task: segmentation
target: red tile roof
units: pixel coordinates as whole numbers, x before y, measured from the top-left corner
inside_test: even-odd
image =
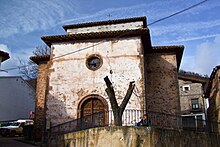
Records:
[[[213,81],[218,70],[220,70],[220,65],[218,65],[214,68],[213,69],[213,70],[209,79],[208,87],[207,88],[205,93],[205,97],[208,98],[209,98],[212,86]]]
[[[144,50],[148,53],[172,53],[172,52],[176,54],[177,62],[177,70],[179,70],[180,65],[183,53],[184,47],[183,45],[180,45],[176,46],[154,46],[153,45],[152,50]]]
[[[42,36],[41,38],[49,47],[52,43],[61,42],[65,42],[81,40],[95,39],[108,38],[118,38],[132,36],[140,36],[144,34],[147,34],[145,33],[150,31],[146,28],[143,29],[130,30],[126,30],[113,31],[97,32],[86,33],[74,34],[60,35],[52,36]],[[150,37],[151,36],[147,36],[148,40]]]
[[[37,64],[39,65],[40,62],[46,62],[50,60],[50,55],[44,55],[42,56],[34,56],[30,57],[30,61],[31,60]]]
[[[94,22],[82,23],[78,24],[68,25],[63,26],[63,27],[66,31],[67,29],[80,28],[86,27],[97,26],[103,25],[116,24],[125,23],[139,21],[143,21],[143,27],[146,28],[146,17],[144,16],[142,17],[128,18],[124,19],[110,20],[104,21]]]
[[[128,22],[143,21],[143,28],[132,30],[119,30],[115,31],[95,32],[86,33],[74,34],[61,35],[51,36],[44,36],[40,38],[49,46],[53,43],[57,43],[72,42],[80,40],[98,39],[113,38],[118,39],[116,38],[129,37],[140,36],[141,38],[145,53],[157,53],[172,52],[176,53],[177,59],[177,68],[179,69],[184,47],[182,46],[156,46],[152,47],[150,37],[149,29],[147,28],[146,21],[146,17],[138,17],[134,18],[131,18],[115,20],[103,21],[97,22],[93,22],[78,24],[62,26],[65,30],[73,28],[78,28],[85,27],[102,25],[113,24],[126,23]],[[31,60],[37,63],[38,64],[41,60],[45,61],[49,61],[49,56],[45,57],[31,57]]]
[[[0,56],[4,58],[3,59],[2,62],[10,58],[9,54],[6,52],[4,52],[0,50]]]
[[[177,60],[177,69],[179,69],[180,64],[183,52],[184,46],[155,46],[151,47],[151,46],[146,49],[145,50],[147,54],[152,53],[167,53],[174,52],[176,54]],[[50,59],[50,55],[46,55],[42,56],[36,56],[30,57],[31,60],[37,64],[39,64],[41,62],[49,61]]]
[[[190,81],[204,84],[208,83],[209,79],[209,78],[197,76],[184,74],[182,73],[178,73],[178,79],[186,80]]]

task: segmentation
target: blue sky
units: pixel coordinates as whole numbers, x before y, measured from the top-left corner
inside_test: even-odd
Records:
[[[62,27],[63,25],[94,21],[101,21],[111,19],[117,19],[130,17],[145,16],[147,17],[147,23],[150,23],[154,21],[167,16],[192,5],[202,1],[203,0],[132,0],[113,0],[109,1],[97,0],[84,0],[80,1],[74,0],[0,0],[0,50],[6,51],[10,53],[11,58],[2,64],[2,69],[19,66],[18,58],[26,61],[32,54],[32,52],[36,47],[44,44],[39,37],[49,35],[66,34]],[[185,47],[183,58],[182,57],[181,69],[210,75],[213,67],[220,64],[220,0],[208,0],[208,1],[197,7],[168,19],[150,26],[151,40],[153,45],[184,45]],[[18,75],[18,70],[12,70],[7,73],[0,71],[0,75]],[[110,13],[111,17],[108,16]]]

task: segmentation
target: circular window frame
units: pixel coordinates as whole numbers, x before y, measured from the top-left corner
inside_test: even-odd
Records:
[[[90,70],[95,71],[99,69],[99,67],[100,69],[103,64],[103,60],[101,56],[97,54],[93,54],[89,56],[86,60],[86,67]],[[99,59],[99,65],[96,67],[91,67],[91,65],[89,65],[89,62],[93,60],[94,59]]]

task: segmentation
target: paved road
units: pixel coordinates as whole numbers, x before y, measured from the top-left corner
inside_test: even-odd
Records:
[[[29,144],[23,143],[19,141],[16,141],[16,139],[22,139],[18,137],[1,137],[0,135],[0,147],[37,147]]]

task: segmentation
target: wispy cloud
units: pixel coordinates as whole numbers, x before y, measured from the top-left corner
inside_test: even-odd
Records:
[[[220,36],[218,36],[214,38],[214,40],[204,42],[196,46],[196,52],[194,56],[188,55],[183,57],[181,68],[188,71],[198,72],[197,73],[210,75],[210,74],[212,70],[216,65],[220,65],[219,54],[220,56],[220,48],[219,50],[220,42]]]
[[[220,34],[213,34],[209,35],[203,35],[195,37],[189,37],[173,40],[160,42],[163,44],[170,44],[177,43],[181,43],[189,41],[199,40],[204,39],[216,37],[220,36]]]
[[[220,36],[218,36],[212,41],[207,41],[197,46],[197,51],[195,57],[195,65],[194,70],[199,73],[204,73],[209,75],[212,70],[213,67],[220,64],[219,56],[220,54],[220,48],[219,50],[220,42]]]
[[[213,37],[220,36],[220,19],[216,20],[214,20],[202,22],[190,22],[186,23],[180,22],[176,24],[172,25],[173,24],[169,24],[165,26],[156,26],[151,28],[151,34],[153,37],[155,42],[166,43],[183,43],[187,41],[197,40],[202,39]]]
[[[169,0],[167,1],[162,1],[164,2],[158,1],[149,1],[148,3],[144,3],[126,7],[114,8],[109,8],[102,10],[99,11],[91,15],[86,14],[85,16],[75,17],[77,18],[71,19],[67,19],[59,23],[59,24],[76,23],[88,21],[94,21],[110,19],[115,19],[127,17],[143,16],[147,16],[150,20],[153,20],[158,19],[169,14],[171,14],[171,12],[180,8],[179,5],[175,5],[176,2],[183,2],[184,0],[173,1]],[[108,14],[112,15],[110,16],[112,17],[108,18]],[[170,6],[168,10],[167,7],[167,6]],[[172,5],[173,10],[171,8]]]
[[[7,45],[3,44],[0,44],[0,50],[6,52],[10,54],[11,52],[9,48],[8,49]]]
[[[67,3],[68,1],[67,0],[63,1],[56,0],[52,1],[28,1],[30,0],[17,1],[13,0],[15,1],[6,1],[0,2],[1,7],[0,20],[1,18],[0,25],[0,38],[5,38],[11,35],[19,33],[28,33],[34,31],[40,30],[44,30],[53,26],[58,22],[64,19],[66,13],[71,13],[73,16],[77,14],[77,5],[74,3]],[[73,8],[74,5],[74,10]]]
[[[32,49],[26,49],[18,50],[14,50],[14,51],[8,48],[8,46],[4,44],[0,44],[0,50],[4,51],[9,53],[10,57],[9,59],[3,62],[1,66],[1,70],[12,68],[14,68],[20,66],[21,66],[21,64],[19,60],[21,59],[22,61],[27,62],[28,60],[27,56],[28,57],[32,55]],[[17,69],[13,70],[10,70],[6,72],[7,71],[0,71],[0,76],[5,76],[18,75],[19,71],[18,67]]]
[[[0,43],[5,43],[1,46],[8,48],[5,44],[9,45],[14,38],[9,41],[6,38],[16,34],[21,35],[33,32],[39,32],[43,30],[56,30],[65,24],[78,23],[91,21],[95,21],[140,16],[147,16],[148,22],[149,23],[174,13],[194,4],[203,1],[201,0],[195,0],[191,1],[181,0],[168,0],[164,1],[158,0],[152,0],[145,2],[141,0],[132,4],[124,6],[100,8],[95,9],[100,3],[95,2],[90,2],[91,6],[86,7],[96,10],[93,14],[86,11],[82,11],[84,7],[80,1],[72,0],[52,0],[54,1],[46,0],[42,1],[38,0],[24,0],[20,1],[14,0],[10,1],[0,1]],[[211,0],[196,8],[164,21],[151,26],[150,25],[151,35],[153,39],[153,43],[180,43],[195,40],[214,37],[218,40],[220,33],[220,18],[217,12],[219,12],[220,2],[219,0]],[[4,63],[4,66],[11,67],[11,64],[18,65],[16,58],[18,57],[26,59],[32,53],[30,53],[33,49],[22,50],[16,51],[12,49],[11,54],[12,58]],[[195,62],[187,67],[203,72],[201,67],[198,62],[201,56],[205,55],[198,52],[195,56],[187,56],[187,61],[183,58],[183,63],[189,64],[189,61]],[[197,47],[201,49],[204,54],[207,50],[207,46],[201,44]],[[214,42],[207,42],[208,45],[219,45],[219,44],[213,41]],[[117,3],[117,0],[112,0],[111,3]],[[196,69],[195,64],[198,64],[200,68]],[[218,52],[217,48],[212,51]],[[110,19],[108,16],[110,14]]]
[[[218,20],[214,20],[202,22],[197,21],[195,22],[180,22],[176,24],[170,24],[163,26],[165,25],[162,25],[150,28],[155,36],[165,35],[170,33],[177,32],[178,34],[181,33],[181,35],[184,34],[191,33],[189,32],[194,32],[198,30],[209,29],[215,27],[219,27],[220,25],[220,19]]]
[[[127,17],[141,16],[146,15],[151,22],[164,16],[171,14],[184,7],[190,6],[189,5],[194,2],[187,3],[183,0],[179,0],[175,1],[170,0],[161,2],[162,1],[151,1],[137,5],[130,6],[126,7],[113,8],[109,8],[98,11],[91,15],[87,13],[79,13],[78,10],[85,6],[80,5],[80,2],[66,0],[60,1],[61,0],[47,1],[49,0],[41,1],[28,1],[30,0],[14,1],[6,2],[0,2],[1,7],[0,20],[1,18],[0,27],[5,29],[0,29],[0,38],[7,37],[14,34],[23,33],[27,33],[35,31],[44,30],[52,27],[69,23],[77,23],[79,22],[104,20],[108,19],[107,14],[113,15],[110,19],[115,19]],[[93,6],[90,7],[95,7],[95,2]],[[210,8],[208,7],[204,7],[205,9]],[[196,3],[199,0],[195,0]],[[68,18],[74,18],[72,19],[66,19]],[[177,4],[181,3],[181,5]],[[166,8],[169,7],[169,9]]]

